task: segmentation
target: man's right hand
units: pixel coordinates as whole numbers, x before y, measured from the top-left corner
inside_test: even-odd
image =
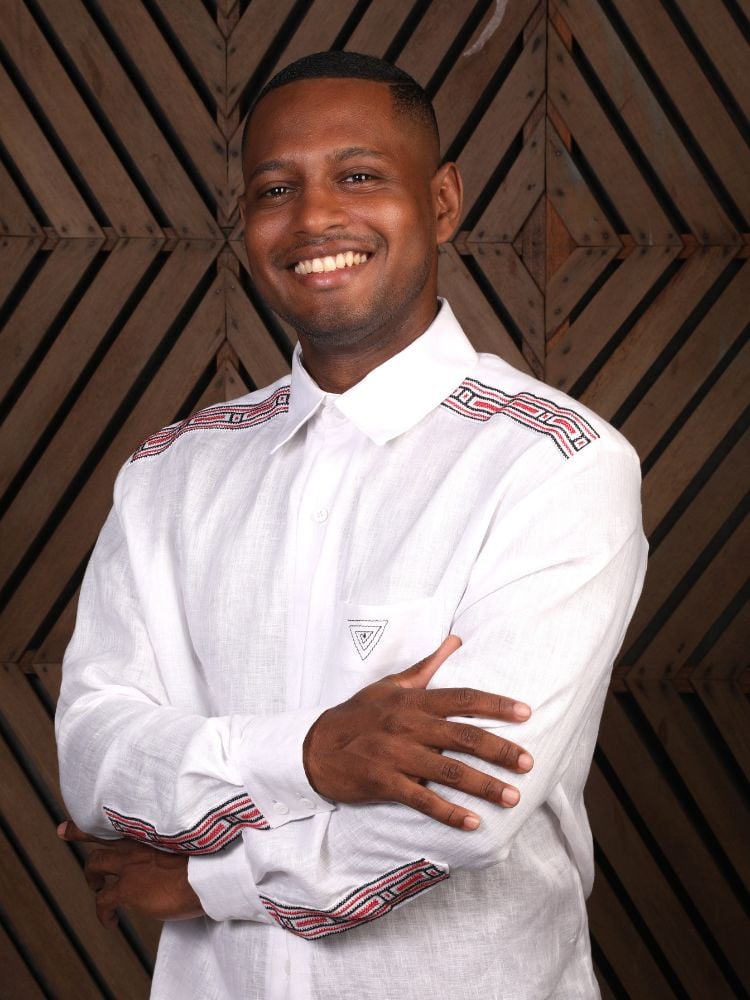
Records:
[[[433,654],[403,672],[386,677],[366,687],[341,704],[325,711],[308,731],[303,748],[304,767],[311,785],[321,796],[339,802],[400,802],[452,827],[474,830],[479,826],[479,816],[445,799],[422,783],[429,780],[509,808],[517,803],[521,795],[515,787],[442,753],[443,749],[458,751],[516,772],[526,772],[534,765],[530,755],[517,745],[471,724],[446,721],[450,717],[470,715],[520,723],[532,714],[528,706],[498,695],[467,688],[425,690],[428,683],[442,663],[461,646],[460,638],[450,635]]]

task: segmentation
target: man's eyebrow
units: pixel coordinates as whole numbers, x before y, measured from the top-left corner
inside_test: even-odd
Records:
[[[254,167],[249,176],[248,181],[251,181],[261,174],[289,169],[293,167],[292,161],[279,159],[274,159],[261,162]]]
[[[332,159],[336,162],[340,162],[345,160],[363,156],[367,156],[382,159],[387,159],[386,154],[372,148],[360,147],[347,147],[336,151],[332,155]]]

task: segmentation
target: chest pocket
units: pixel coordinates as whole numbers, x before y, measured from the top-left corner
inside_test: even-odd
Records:
[[[337,604],[327,659],[326,680],[324,686],[324,701],[331,704],[345,700],[361,688],[386,675],[400,671],[412,665],[434,651],[443,639],[442,604],[440,598],[433,597],[392,604],[355,604],[341,602]]]

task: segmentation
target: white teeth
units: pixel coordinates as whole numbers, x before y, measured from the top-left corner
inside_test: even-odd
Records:
[[[330,272],[335,270],[358,265],[364,263],[368,258],[368,254],[349,251],[339,253],[335,256],[329,255],[323,257],[299,261],[294,267],[294,271],[299,274]]]

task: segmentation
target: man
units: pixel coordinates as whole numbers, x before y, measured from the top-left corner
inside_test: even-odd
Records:
[[[460,215],[461,185],[455,164],[440,165],[435,120],[424,92],[405,74],[369,57],[330,52],[305,58],[275,77],[257,101],[246,128],[242,208],[250,272],[264,301],[299,332],[292,375],[233,403],[215,406],[146,440],[124,468],[82,591],[78,623],[66,660],[58,723],[63,789],[74,820],[61,833],[71,839],[124,835],[115,849],[93,853],[87,872],[105,923],[121,904],[165,918],[153,996],[175,998],[489,998],[595,998],[584,902],[593,876],[591,841],[582,800],[610,668],[640,590],[645,556],[636,455],[617,433],[579,405],[489,355],[477,356],[437,291],[437,246],[450,237]]]

